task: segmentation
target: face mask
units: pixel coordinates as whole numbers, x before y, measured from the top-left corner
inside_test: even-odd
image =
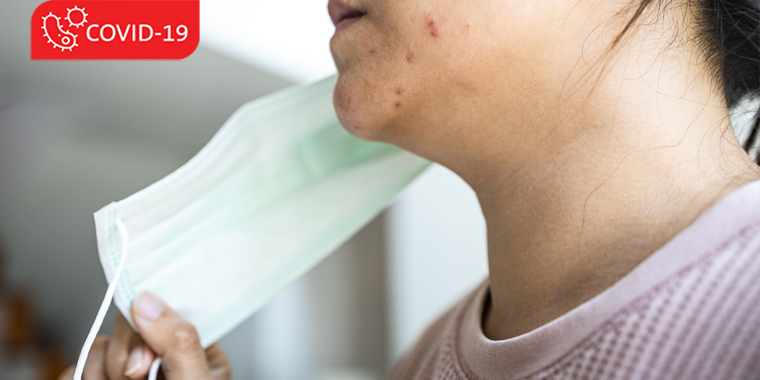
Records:
[[[116,305],[131,324],[130,304],[140,291],[151,291],[196,327],[202,344],[205,348],[233,329],[265,304],[274,294],[321,261],[385,208],[400,191],[428,165],[427,161],[387,144],[362,141],[348,134],[339,124],[332,105],[332,92],[336,79],[332,77],[308,86],[285,90],[252,102],[239,109],[196,156],[170,175],[126,199],[106,206],[95,213],[98,251],[109,286],[103,305],[82,351],[75,378],[79,379],[86,356],[113,296]],[[158,367],[158,361],[151,372],[153,378]]]

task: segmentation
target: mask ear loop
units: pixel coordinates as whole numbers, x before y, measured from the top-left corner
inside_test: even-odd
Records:
[[[128,253],[129,239],[126,227],[120,219],[116,219],[116,225],[119,231],[122,245],[121,248],[121,255],[120,260],[111,282],[108,287],[104,298],[99,309],[94,322],[86,339],[77,362],[74,375],[74,380],[81,380],[85,364],[90,351],[95,339],[104,319],[114,295],[116,287],[124,269]],[[149,373],[149,380],[155,380],[162,360],[157,356],[151,366]]]
[[[160,357],[156,357],[152,363],[149,371],[148,380],[156,380],[157,378],[158,371],[160,367],[161,363],[161,359]]]

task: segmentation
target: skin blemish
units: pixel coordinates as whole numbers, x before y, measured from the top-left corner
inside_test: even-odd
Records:
[[[406,57],[406,59],[408,63],[413,63],[414,61],[414,54],[410,52],[409,52]]]
[[[429,31],[429,33],[433,38],[437,38],[439,35],[439,31],[438,27],[435,22],[430,15],[426,15],[426,26]]]
[[[470,24],[468,23],[466,24],[465,25],[465,29],[469,29],[470,28]]]
[[[399,87],[395,89],[395,92],[397,95],[401,95],[403,93],[403,89]]]
[[[397,108],[401,107],[401,103],[400,102],[396,102],[395,105],[396,109]]]

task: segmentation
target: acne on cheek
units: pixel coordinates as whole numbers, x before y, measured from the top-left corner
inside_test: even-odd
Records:
[[[395,95],[400,96],[402,95],[404,91],[402,88],[398,87],[394,90]],[[401,103],[400,101],[396,101],[394,104],[395,109],[396,108],[400,108],[401,107]]]
[[[413,52],[409,51],[406,55],[406,59],[407,63],[412,64],[415,60],[415,56]],[[399,97],[404,93],[404,89],[400,87],[396,87],[394,90],[395,96]],[[400,108],[401,106],[401,102],[399,101],[395,101],[394,103],[394,107],[396,108]]]
[[[432,38],[437,39],[440,35],[439,23],[428,13],[425,17],[425,28],[427,32]],[[468,31],[470,28],[470,22],[464,24],[463,29]]]
[[[425,24],[430,36],[434,38],[438,38],[439,34],[439,30],[437,25],[435,21],[429,13],[426,17]]]

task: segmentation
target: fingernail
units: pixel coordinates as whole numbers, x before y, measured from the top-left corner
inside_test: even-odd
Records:
[[[126,370],[124,374],[125,376],[129,376],[136,372],[140,368],[141,368],[144,355],[143,350],[140,346],[136,346],[131,352],[127,361],[126,366]]]
[[[139,294],[134,302],[136,302],[136,310],[139,316],[144,319],[148,321],[153,321],[159,317],[164,310],[164,308],[160,301],[154,296],[149,293],[144,292]]]

